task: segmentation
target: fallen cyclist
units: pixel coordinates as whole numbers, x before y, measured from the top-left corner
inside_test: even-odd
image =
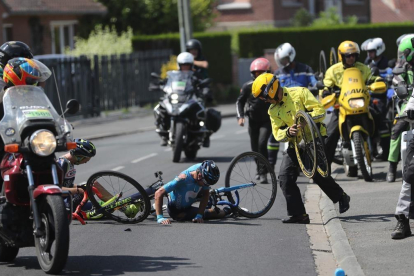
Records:
[[[164,218],[162,210],[163,197],[168,195],[167,211],[172,219],[178,221],[191,221],[197,223],[202,223],[206,220],[223,218],[231,213],[229,206],[222,209],[206,209],[208,203],[209,197],[210,186],[216,184],[220,177],[220,171],[214,161],[210,160],[206,160],[201,163],[193,165],[181,173],[171,181],[160,188],[155,192],[155,208],[157,216],[157,222],[160,224],[171,224],[171,219]],[[198,196],[202,197],[198,207],[192,206],[197,200]]]

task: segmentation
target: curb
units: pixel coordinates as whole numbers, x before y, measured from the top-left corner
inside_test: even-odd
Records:
[[[358,276],[365,276],[365,275],[354,253],[344,230],[339,219],[335,208],[331,200],[323,193],[319,202],[319,207],[321,211],[322,221],[329,239],[332,250],[339,267],[343,269],[347,275]],[[331,175],[335,180],[337,174]],[[332,166],[332,171],[334,171],[336,166]]]

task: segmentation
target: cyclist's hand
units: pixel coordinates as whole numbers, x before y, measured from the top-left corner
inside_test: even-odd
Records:
[[[243,128],[245,121],[245,119],[243,118],[238,118],[238,122],[239,126],[242,126]]]
[[[171,221],[170,220],[163,217],[163,215],[157,215],[157,223],[160,224],[166,225],[171,224]]]
[[[326,90],[323,90],[322,94],[322,98],[326,98],[325,97],[330,95],[333,93],[329,90],[325,89]]]
[[[197,223],[204,223],[204,221],[202,215],[198,214],[196,216],[192,221],[192,222]]]
[[[76,187],[79,187],[77,188],[84,190],[82,191],[86,191],[87,187],[86,189],[86,184],[77,184]]]
[[[297,135],[298,131],[298,126],[296,124],[292,125],[290,128],[289,126],[288,132],[289,130],[289,135],[293,137]]]

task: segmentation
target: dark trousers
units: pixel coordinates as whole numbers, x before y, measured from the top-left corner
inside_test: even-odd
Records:
[[[295,150],[296,149],[289,147],[283,157],[279,175],[280,186],[286,199],[288,216],[294,216],[304,214],[306,213],[300,190],[296,182],[297,180],[297,171],[299,166]],[[331,200],[335,203],[339,201],[344,191],[335,181],[331,176],[324,178],[317,171],[313,178],[314,181]]]
[[[403,177],[404,181],[408,183],[407,184],[411,186],[411,187],[410,191],[406,191],[411,193],[410,199],[409,208],[409,218],[414,219],[414,190],[412,186],[414,182],[414,139],[410,139],[407,149],[407,153],[405,161],[404,160]]]
[[[275,139],[273,134],[271,133],[269,138],[267,147],[268,153],[268,157],[269,163],[274,167],[277,161],[277,154],[279,150],[280,143]]]
[[[253,118],[252,120],[249,116],[248,129],[248,130],[250,138],[251,147],[252,151],[257,152],[261,154],[267,159],[268,157],[267,144],[269,137],[271,134],[271,125],[270,121],[255,121]]]
[[[325,141],[326,149],[326,153],[328,161],[328,163],[330,166],[334,157],[338,141],[340,137],[339,127],[338,123],[339,111],[338,109],[335,109],[332,113],[330,121],[327,126],[327,138]]]

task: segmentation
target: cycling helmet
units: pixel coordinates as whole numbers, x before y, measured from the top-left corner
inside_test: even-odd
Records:
[[[198,56],[202,55],[201,54],[202,49],[202,45],[200,41],[196,39],[190,39],[186,44],[186,51],[188,52],[192,49],[197,49],[198,51]]]
[[[275,51],[274,57],[278,67],[285,67],[289,66],[291,62],[293,62],[296,55],[296,51],[290,43],[285,43],[278,46]]]
[[[202,178],[205,184],[210,186],[216,184],[220,177],[220,173],[219,169],[213,160],[206,160],[202,162],[200,167],[199,168],[200,173],[201,171],[202,177]]]
[[[376,54],[377,57],[382,54],[385,50],[386,49],[385,44],[381,38],[370,38],[363,42],[361,46],[361,50],[366,51],[370,51],[375,50]]]
[[[72,156],[87,157],[94,157],[96,154],[96,148],[93,143],[87,140],[81,139],[75,139],[76,144],[77,146],[76,148],[71,150],[70,153]]]
[[[34,58],[33,57],[33,55],[28,45],[22,42],[18,41],[9,41],[0,46],[0,66],[4,68],[10,59],[12,59],[18,57],[22,57],[30,59]]]
[[[341,60],[343,64],[345,63],[345,59],[344,57],[348,55],[357,54],[356,60],[358,60],[358,59],[360,52],[359,45],[356,43],[352,41],[345,41],[341,43],[338,48],[338,58],[340,62]]]
[[[254,72],[258,71],[270,73],[270,62],[265,58],[257,58],[251,63],[250,67],[250,71],[253,79],[255,79],[256,78],[254,74]]]
[[[186,64],[193,65],[194,61],[194,59],[193,55],[187,52],[182,52],[184,53],[180,53],[177,57],[177,65],[180,70],[181,66],[182,65]]]
[[[279,88],[279,82],[275,75],[274,75],[270,73],[264,73],[257,77],[253,83],[252,88],[252,94],[255,98],[260,97],[273,99],[277,100],[279,99],[275,98],[276,95]]]
[[[20,85],[36,85],[42,78],[42,71],[40,67],[36,61],[31,59],[25,58],[15,58],[10,60],[4,68],[3,75],[3,79],[7,87],[15,86]]]
[[[398,48],[398,50],[401,54],[402,52],[402,58],[405,58],[406,61],[410,63],[413,63],[414,49],[414,44],[413,46],[414,38],[414,37],[408,36],[408,35],[402,39]]]

